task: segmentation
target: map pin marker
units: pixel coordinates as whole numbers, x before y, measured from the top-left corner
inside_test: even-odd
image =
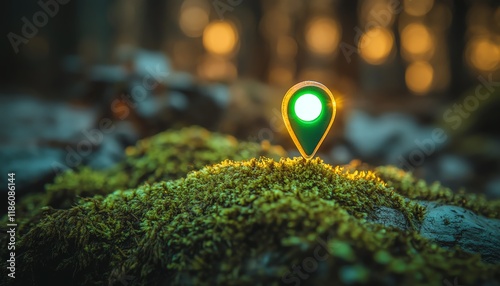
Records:
[[[283,99],[282,106],[282,114],[285,125],[294,142],[302,156],[307,159],[311,159],[316,153],[330,129],[334,120],[336,112],[336,102],[330,90],[321,83],[313,81],[304,81],[295,85],[288,90]]]

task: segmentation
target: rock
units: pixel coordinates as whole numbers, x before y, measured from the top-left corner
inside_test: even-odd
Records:
[[[0,168],[0,172],[3,174],[11,173],[12,172],[16,174],[16,188],[19,194],[23,194],[31,188],[36,188],[43,189],[43,184],[55,176],[54,162],[62,161],[65,154],[63,150],[55,148],[37,146],[31,145],[33,146],[29,149],[23,146],[17,147],[11,146],[2,148],[0,151],[0,158],[2,158],[2,164]]]
[[[8,128],[1,128],[0,133],[0,155],[2,162],[0,169],[1,173],[15,172],[17,178],[16,187],[19,194],[41,187],[55,176],[57,169],[56,165],[63,165],[68,152],[65,148],[74,146],[78,142],[77,138],[83,137],[82,130],[91,130],[97,115],[96,109],[88,108],[80,108],[58,102],[40,100],[28,95],[16,95],[8,97],[0,97],[0,105],[3,109],[0,113],[0,120],[7,123]],[[63,169],[69,168],[66,165]]]
[[[141,78],[148,77],[153,77],[157,82],[162,83],[166,83],[168,75],[172,72],[170,62],[165,54],[161,52],[141,49],[135,51],[133,59],[134,72],[137,76]]]
[[[433,203],[427,204],[427,212],[422,223],[420,231],[421,235],[433,241],[437,242],[440,246],[449,248],[458,246],[465,251],[472,253],[479,253],[484,261],[492,263],[500,263],[500,219],[491,219],[483,217],[463,208],[455,206],[438,205]]]
[[[394,227],[403,230],[407,230],[409,227],[407,220],[402,212],[396,209],[382,206],[380,207],[376,207],[373,212],[370,213],[368,220],[372,222],[381,224],[385,226]]]
[[[346,121],[345,132],[345,137],[352,145],[357,153],[358,157],[365,159],[376,157],[383,158],[382,161],[392,164],[401,164],[401,156],[419,148],[415,141],[421,141],[432,138],[432,128],[418,126],[414,118],[410,116],[400,113],[388,113],[378,117],[374,117],[360,110],[354,110],[349,115]],[[442,148],[442,144],[439,144],[436,149]]]
[[[500,263],[500,220],[485,217],[474,213],[466,209],[460,207],[449,205],[442,205],[431,202],[419,202],[419,204],[426,208],[426,213],[423,220],[419,225],[419,233],[430,240],[435,242],[442,247],[451,248],[456,246],[465,251],[474,254],[480,254],[483,261],[490,263]],[[411,228],[408,222],[404,215],[397,209],[385,207],[378,207],[369,215],[368,220],[372,222],[379,223],[385,226],[395,227],[401,230],[407,230]]]

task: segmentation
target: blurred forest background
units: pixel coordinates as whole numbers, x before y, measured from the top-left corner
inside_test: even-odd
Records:
[[[279,105],[286,90],[299,81],[314,80],[321,82],[334,91],[338,105],[337,116],[331,131],[317,155],[328,163],[345,164],[356,158],[371,165],[392,164],[409,171],[430,182],[438,180],[455,190],[465,187],[469,191],[500,198],[500,5],[499,1],[377,0],[260,0],[59,0],[19,1],[2,1],[2,33],[0,81],[0,114],[3,124],[0,134],[0,154],[3,173],[17,171],[18,188],[25,191],[39,190],[61,170],[86,165],[96,168],[110,167],[123,157],[125,147],[139,139],[169,129],[197,124],[210,130],[231,134],[239,139],[258,142],[266,140],[284,146],[292,156],[299,156],[282,122]]]

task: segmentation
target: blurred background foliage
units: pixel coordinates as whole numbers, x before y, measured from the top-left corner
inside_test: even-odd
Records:
[[[96,168],[109,167],[123,158],[125,148],[140,139],[170,128],[199,125],[213,131],[231,134],[240,140],[259,142],[266,140],[284,146],[294,156],[299,156],[282,123],[280,108],[282,97],[288,88],[299,81],[312,80],[320,81],[334,91],[338,105],[337,118],[318,155],[330,164],[345,164],[356,158],[373,165],[393,164],[429,181],[439,180],[456,190],[464,186],[470,191],[500,198],[500,138],[499,134],[500,38],[500,5],[498,1],[378,0],[273,0],[269,1],[231,0],[64,0],[16,1],[2,1],[3,40],[0,52],[2,66],[0,70],[1,116],[6,125],[0,132],[2,170],[19,172],[21,188],[34,191],[53,179],[58,170],[86,165]],[[437,143],[432,134],[437,128],[444,131],[446,139]],[[107,133],[100,128],[109,118],[112,129]],[[478,90],[488,95],[478,100]]]

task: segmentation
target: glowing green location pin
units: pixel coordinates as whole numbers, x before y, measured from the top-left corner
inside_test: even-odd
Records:
[[[283,99],[282,106],[282,115],[286,126],[294,142],[302,156],[307,159],[311,159],[316,153],[331,127],[335,117],[336,111],[336,103],[332,94],[328,88],[322,84],[314,81],[305,81],[295,85],[287,91]]]

